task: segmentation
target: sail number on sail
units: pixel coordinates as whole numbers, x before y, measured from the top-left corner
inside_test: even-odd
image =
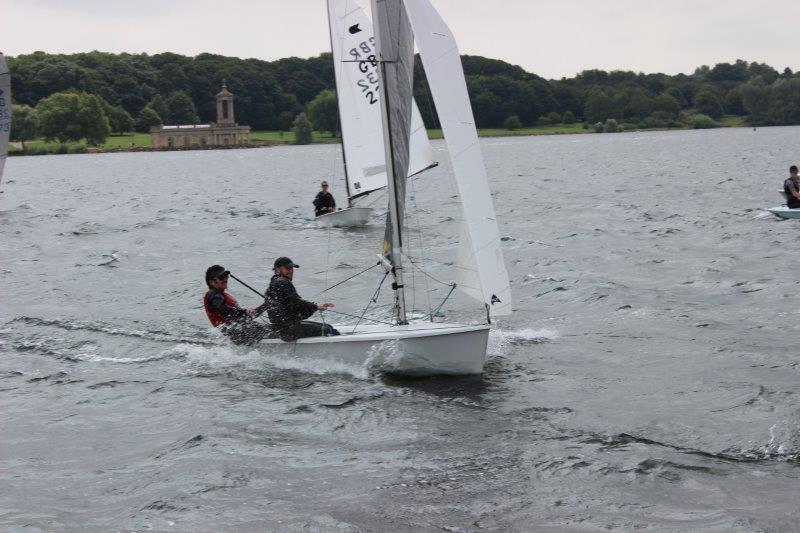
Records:
[[[375,37],[370,37],[368,41],[363,41],[356,47],[351,49],[349,53],[358,63],[359,71],[367,76],[356,81],[357,86],[361,89],[362,93],[371,105],[378,103],[379,78],[376,70],[377,64],[377,60],[374,51]]]

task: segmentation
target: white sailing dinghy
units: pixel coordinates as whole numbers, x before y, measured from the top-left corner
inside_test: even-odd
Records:
[[[384,259],[394,277],[394,318],[392,324],[338,326],[341,336],[305,338],[289,343],[273,339],[261,341],[263,349],[286,355],[320,358],[356,365],[380,364],[383,371],[416,375],[481,373],[485,362],[489,330],[489,324],[475,325],[408,320],[403,287],[403,227],[406,180],[410,154],[414,47],[415,38],[442,126],[461,202],[463,221],[455,274],[456,287],[480,303],[488,318],[511,313],[511,299],[509,281],[501,250],[498,228],[458,50],[450,30],[428,0],[373,0],[372,7],[376,30],[376,54],[370,60],[379,72],[380,101],[389,199]]]
[[[317,217],[316,222],[321,226],[352,227],[366,224],[372,213],[372,208],[367,206],[370,194],[383,190],[387,185],[384,145],[380,106],[380,92],[377,67],[365,59],[375,55],[375,39],[372,26],[366,14],[354,0],[328,0],[327,5],[337,98],[341,125],[345,180],[348,198],[347,208]],[[415,102],[412,111],[409,176],[419,173],[435,165],[425,127]]]
[[[780,218],[787,219],[796,219],[800,218],[800,209],[793,209],[785,205],[781,206],[773,207],[766,210]],[[779,190],[779,192],[784,201],[788,200],[785,190]]]
[[[2,178],[7,155],[7,147],[9,139],[11,127],[11,95],[10,74],[3,54],[0,51],[0,185],[2,182]]]
[[[800,219],[800,209],[796,209],[790,208],[784,205],[776,207],[769,208],[766,210],[780,218],[787,219]]]

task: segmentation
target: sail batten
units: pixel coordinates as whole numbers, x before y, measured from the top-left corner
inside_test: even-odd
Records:
[[[451,31],[428,0],[403,0],[413,29],[418,49],[449,152],[453,171],[461,200],[463,218],[454,278],[459,290],[486,305],[491,316],[511,314],[511,297],[509,281],[501,250],[499,232],[484,164],[457,45]]]
[[[329,23],[344,153],[347,178],[348,198],[352,201],[363,197],[386,186],[386,177],[384,147],[380,110],[380,88],[378,84],[377,64],[375,60],[376,48],[373,26],[366,14],[354,0],[328,0]],[[411,121],[411,150],[408,169],[409,175],[417,173],[433,164],[433,157],[426,130],[416,103],[412,103]]]
[[[7,147],[10,135],[11,125],[11,95],[10,74],[3,54],[0,51],[0,183],[2,183],[2,179],[7,153]]]

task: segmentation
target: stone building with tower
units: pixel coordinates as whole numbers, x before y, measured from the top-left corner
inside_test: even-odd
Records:
[[[151,146],[155,148],[166,148],[228,146],[241,145],[249,142],[250,126],[239,126],[235,121],[234,116],[233,94],[228,90],[224,79],[221,90],[216,96],[217,121],[209,124],[173,125],[160,125],[152,126],[150,130]]]

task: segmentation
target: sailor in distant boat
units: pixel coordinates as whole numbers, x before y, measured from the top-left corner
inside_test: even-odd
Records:
[[[271,335],[272,329],[269,325],[253,321],[253,318],[257,317],[267,309],[267,302],[254,309],[246,309],[240,308],[236,300],[226,291],[230,272],[220,265],[213,265],[206,270],[206,282],[209,288],[204,297],[204,309],[212,325],[217,328],[235,344],[254,344]]]
[[[787,200],[787,208],[796,209],[800,208],[800,178],[798,175],[798,168],[795,164],[790,167],[790,177],[784,181],[784,190]]]
[[[313,202],[315,209],[315,216],[318,217],[322,215],[336,211],[336,203],[334,197],[328,190],[329,186],[327,181],[321,181],[321,191],[316,196]]]
[[[274,274],[271,279],[266,294],[266,301],[268,316],[278,336],[285,341],[292,341],[299,338],[319,336],[332,336],[339,335],[338,331],[329,325],[305,320],[317,311],[321,311],[333,307],[332,303],[322,303],[318,304],[304,300],[299,296],[292,282],[294,269],[300,267],[287,257],[279,257],[274,263]]]

